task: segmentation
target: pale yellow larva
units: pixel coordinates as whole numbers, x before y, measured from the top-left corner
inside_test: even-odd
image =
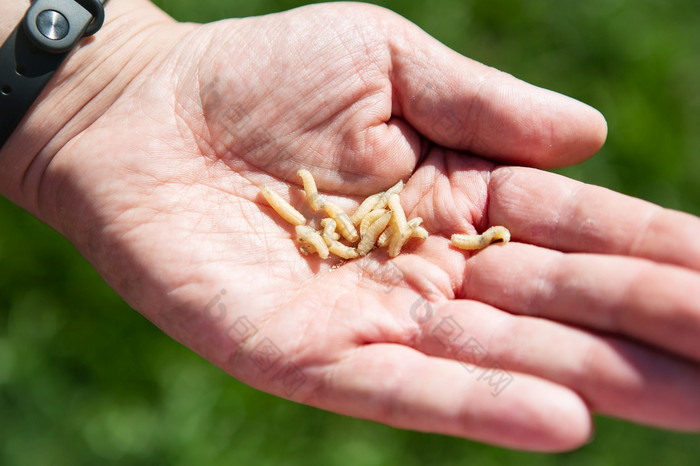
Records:
[[[509,243],[511,235],[508,229],[502,226],[493,226],[480,235],[454,234],[451,237],[451,242],[456,248],[467,250],[477,250],[482,249],[491,244],[497,241],[501,241],[504,243]]]
[[[386,191],[380,194],[379,198],[373,208],[373,209],[386,208],[388,204],[389,198],[392,194],[399,194],[403,189],[404,185],[402,180],[398,182]]]
[[[273,209],[285,220],[293,225],[304,225],[306,222],[306,218],[298,211],[286,201],[277,193],[268,188],[265,184],[259,189],[262,195]]]
[[[353,259],[359,256],[358,250],[352,247],[343,244],[336,240],[332,240],[328,247],[329,251],[334,254],[344,259]]]
[[[393,233],[388,242],[388,255],[391,257],[395,257],[399,255],[404,243],[407,238],[396,228],[395,228]]]
[[[329,201],[323,201],[322,206],[323,210],[333,219],[336,221],[337,225],[336,227],[340,234],[347,240],[351,242],[355,242],[360,238],[354,225],[350,220],[346,212],[342,210],[339,206]]]
[[[395,226],[390,224],[380,236],[377,241],[377,246],[379,247],[383,247],[388,246],[390,240],[395,230]]]
[[[328,247],[329,252],[343,259],[352,259],[358,257],[358,253],[356,249],[339,242],[340,235],[335,231],[336,227],[336,222],[331,218],[326,218],[321,221],[321,225],[323,228],[322,236]]]
[[[423,240],[427,239],[429,235],[426,229],[421,226],[423,219],[420,217],[415,217],[407,222],[407,227],[410,233],[410,238],[418,238]]]
[[[330,245],[331,241],[336,241],[340,239],[340,235],[336,231],[336,222],[331,218],[326,218],[321,221],[322,235],[327,245]]]
[[[365,215],[360,224],[359,228],[360,238],[364,236],[372,223],[373,223],[388,211],[384,209],[374,209]]]
[[[407,232],[406,237],[403,238],[403,243],[400,242],[401,237],[393,235],[397,230],[395,225],[390,225],[381,235],[377,242],[378,247],[388,246],[390,256],[394,257],[399,254],[402,247],[408,239],[413,238],[424,240],[428,238],[429,234],[427,230],[421,226],[422,221],[422,217],[417,217],[407,222]]]
[[[313,210],[319,210],[323,208],[323,201],[320,199],[315,181],[312,175],[309,171],[304,169],[299,169],[297,175],[301,178],[303,185],[307,201]]]
[[[393,213],[392,222],[403,236],[406,236],[407,232],[407,222],[405,214],[403,209],[400,203],[399,195],[394,193],[390,195],[388,203],[388,207]]]
[[[392,217],[392,211],[387,211],[378,218],[378,219],[371,224],[361,239],[357,248],[359,255],[364,255],[373,249],[378,238],[388,225]]]
[[[418,239],[424,240],[428,238],[429,234],[427,230],[423,227],[421,226],[416,226],[411,229],[411,237],[420,238]]]
[[[350,217],[350,219],[354,225],[359,226],[364,217],[371,211],[374,210],[375,205],[383,193],[377,193],[366,198],[355,211]]]
[[[353,242],[357,241],[359,237],[354,225],[350,220],[349,216],[338,206],[330,201],[326,201],[320,198],[315,181],[312,175],[308,170],[300,169],[296,174],[301,178],[306,196],[307,201],[313,210],[318,210],[323,209],[330,217],[336,221],[337,225],[337,229],[342,236],[349,241]]]
[[[310,227],[305,225],[297,225],[295,228],[298,240],[303,244],[305,251],[309,252],[308,246],[311,246],[322,260],[328,258],[329,250],[322,236],[317,231]]]

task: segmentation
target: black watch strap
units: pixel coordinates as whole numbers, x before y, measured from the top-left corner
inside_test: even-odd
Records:
[[[3,146],[23,117],[70,52],[80,39],[99,30],[104,20],[104,4],[108,0],[34,0],[24,17],[0,49],[0,148]]]

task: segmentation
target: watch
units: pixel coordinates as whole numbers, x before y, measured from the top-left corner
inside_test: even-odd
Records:
[[[104,5],[109,0],[34,0],[22,19],[0,49],[0,148],[4,145],[18,124],[72,49],[82,38],[96,33],[101,27],[104,21]]]

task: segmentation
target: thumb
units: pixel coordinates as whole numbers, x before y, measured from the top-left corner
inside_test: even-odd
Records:
[[[402,33],[389,35],[392,53],[393,114],[403,118],[419,132],[437,144],[459,150],[463,150],[504,163],[526,165],[543,168],[561,167],[582,161],[597,152],[605,141],[607,130],[605,119],[597,110],[572,98],[531,85],[510,75],[467,58],[451,50],[409,22],[401,28]]]

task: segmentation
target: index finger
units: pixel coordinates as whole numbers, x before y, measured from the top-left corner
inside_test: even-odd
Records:
[[[600,187],[586,184],[556,174],[520,167],[504,167],[494,170],[488,189],[490,202],[488,210],[489,223],[506,225],[510,230],[515,240],[567,252],[585,252],[631,256],[700,270],[700,219],[692,215],[663,208],[657,205]]]

